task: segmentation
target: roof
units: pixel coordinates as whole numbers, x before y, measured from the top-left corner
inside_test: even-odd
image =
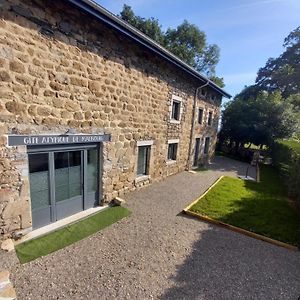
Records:
[[[208,86],[225,97],[230,98],[232,96],[216,84],[187,64],[153,40],[134,27],[129,24],[116,16],[98,4],[91,0],[67,0],[81,10],[84,11],[99,20],[100,20],[111,27],[134,40],[136,43],[141,45],[147,48],[169,62],[178,67],[195,78],[201,81],[201,83],[208,83]]]

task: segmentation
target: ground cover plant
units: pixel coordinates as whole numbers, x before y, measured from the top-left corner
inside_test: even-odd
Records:
[[[16,246],[16,253],[21,263],[25,263],[63,248],[88,236],[112,224],[129,215],[130,215],[130,211],[125,208],[118,206],[112,207],[105,210],[76,223],[70,225],[41,237],[23,243]]]
[[[286,199],[285,193],[285,189],[278,174],[272,166],[261,165],[261,182],[259,183],[229,177],[225,177],[194,205],[189,210],[214,219],[255,233],[300,247],[300,219],[296,212]]]

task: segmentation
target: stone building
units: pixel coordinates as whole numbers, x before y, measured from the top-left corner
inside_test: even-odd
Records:
[[[22,234],[83,210],[111,201],[114,197],[197,165],[199,161],[208,159],[214,152],[222,96],[230,97],[226,92],[137,30],[89,0],[76,1],[72,0],[57,1],[35,0],[8,0],[0,2],[0,208],[1,238],[9,236]]]

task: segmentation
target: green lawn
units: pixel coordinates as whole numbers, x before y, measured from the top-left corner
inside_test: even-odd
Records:
[[[23,243],[16,246],[16,253],[21,263],[25,263],[63,248],[92,234],[112,224],[129,215],[130,215],[130,211],[125,208],[118,206],[112,207],[89,217],[83,220],[41,237]]]
[[[300,218],[291,206],[287,202],[285,196],[285,190],[279,177],[275,169],[269,166],[261,165],[261,181],[260,183],[225,177],[189,210],[208,216],[212,218],[253,232],[284,242],[300,247]]]

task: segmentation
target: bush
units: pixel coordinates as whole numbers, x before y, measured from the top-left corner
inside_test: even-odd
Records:
[[[300,141],[286,140],[276,141],[273,145],[271,149],[271,153],[274,165],[280,172],[283,177],[286,184],[289,196],[294,199],[300,203]]]

